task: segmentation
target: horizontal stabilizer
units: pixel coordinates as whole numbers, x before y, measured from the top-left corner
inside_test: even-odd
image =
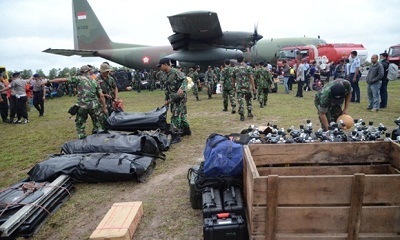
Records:
[[[48,53],[60,55],[67,56],[73,56],[75,55],[83,57],[96,57],[97,55],[97,51],[95,50],[80,50],[62,49],[53,49],[49,48],[45,50],[42,52]]]

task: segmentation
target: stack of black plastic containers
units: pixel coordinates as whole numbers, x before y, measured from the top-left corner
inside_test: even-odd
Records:
[[[233,240],[237,239],[242,240],[248,239],[248,235],[245,217],[245,209],[242,192],[243,180],[242,175],[234,177],[219,176],[215,177],[206,177],[203,170],[204,162],[199,165],[195,165],[188,170],[188,177],[190,192],[190,201],[193,209],[201,209],[203,213],[204,224],[203,227],[204,240],[224,240],[226,239]]]

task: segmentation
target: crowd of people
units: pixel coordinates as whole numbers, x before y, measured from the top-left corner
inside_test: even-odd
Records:
[[[212,99],[214,93],[221,91],[223,99],[223,111],[227,111],[230,104],[232,114],[239,113],[239,121],[244,121],[247,109],[247,118],[253,118],[253,100],[257,100],[261,109],[266,107],[269,93],[278,92],[278,84],[283,77],[284,93],[288,94],[292,91],[293,85],[297,83],[296,97],[303,98],[303,91],[316,90],[315,103],[322,128],[327,129],[330,121],[335,121],[342,114],[347,113],[350,102],[360,103],[360,95],[359,82],[361,74],[360,61],[357,56],[357,51],[352,51],[350,59],[344,59],[337,65],[326,63],[324,67],[314,61],[309,64],[305,59],[290,67],[287,61],[283,61],[282,66],[273,66],[269,63],[259,62],[252,66],[244,61],[243,57],[238,58],[234,61],[227,59],[222,66],[209,66],[204,74],[203,85],[200,79],[200,66],[196,66],[187,70],[172,64],[170,60],[165,58],[161,59],[158,65],[158,70],[151,69],[149,73],[145,70],[132,72],[134,86],[140,93],[143,78],[150,81],[149,91],[156,90],[156,80],[160,83],[161,90],[165,91],[165,104],[171,108],[171,125],[174,132],[182,136],[191,134],[190,127],[186,116],[187,112],[186,103],[189,90],[187,76],[193,81],[193,93],[197,101],[200,101],[199,92],[200,87],[206,87],[208,99]],[[53,83],[65,83],[73,87],[78,99],[77,104],[76,130],[79,138],[86,138],[86,122],[89,115],[93,123],[93,132],[100,132],[106,129],[106,121],[118,101],[118,90],[112,67],[105,61],[100,66],[100,70],[96,75],[94,66],[87,65],[81,66],[79,75],[50,80],[44,79],[37,74],[26,80],[20,78],[20,72],[13,73],[9,82],[4,75],[0,75],[0,111],[3,122],[8,123],[29,123],[27,107],[30,97],[40,117],[44,116],[44,102],[46,98],[46,84]],[[386,53],[382,53],[379,60],[375,53],[371,58],[371,64],[366,80],[368,87],[368,110],[376,111],[387,106],[387,89],[388,81],[387,76],[388,62]],[[323,72],[325,79],[320,79]]]

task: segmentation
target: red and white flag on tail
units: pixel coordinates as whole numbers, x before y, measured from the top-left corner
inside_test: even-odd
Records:
[[[77,18],[78,20],[82,20],[87,18],[86,12],[78,12],[77,14]]]

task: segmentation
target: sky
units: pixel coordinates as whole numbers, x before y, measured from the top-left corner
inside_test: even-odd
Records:
[[[397,0],[366,1],[358,0],[309,0],[261,1],[255,0],[248,2],[228,1],[224,0],[212,1],[207,0],[193,1],[172,0],[168,1],[140,0],[88,0],[90,4],[112,41],[116,42],[152,45],[170,45],[167,37],[173,34],[172,30],[167,17],[173,15],[188,11],[203,10],[212,11],[217,13],[223,31],[254,31],[254,25],[258,25],[258,32],[266,38],[297,37],[305,36],[310,37],[320,37],[329,43],[362,43],[367,50],[369,57],[373,54],[379,54],[393,45],[400,43],[400,28],[396,16],[400,16],[400,8]],[[77,56],[69,57],[41,52],[47,48],[60,49],[73,49],[72,0],[0,0],[0,9],[2,9],[0,47],[0,66],[4,66],[10,71],[18,71],[26,69],[30,69],[34,72],[39,69],[43,70],[46,75],[51,68],[78,67],[85,64],[98,66],[105,60],[97,57],[85,58]],[[111,62],[112,67],[121,65]]]

